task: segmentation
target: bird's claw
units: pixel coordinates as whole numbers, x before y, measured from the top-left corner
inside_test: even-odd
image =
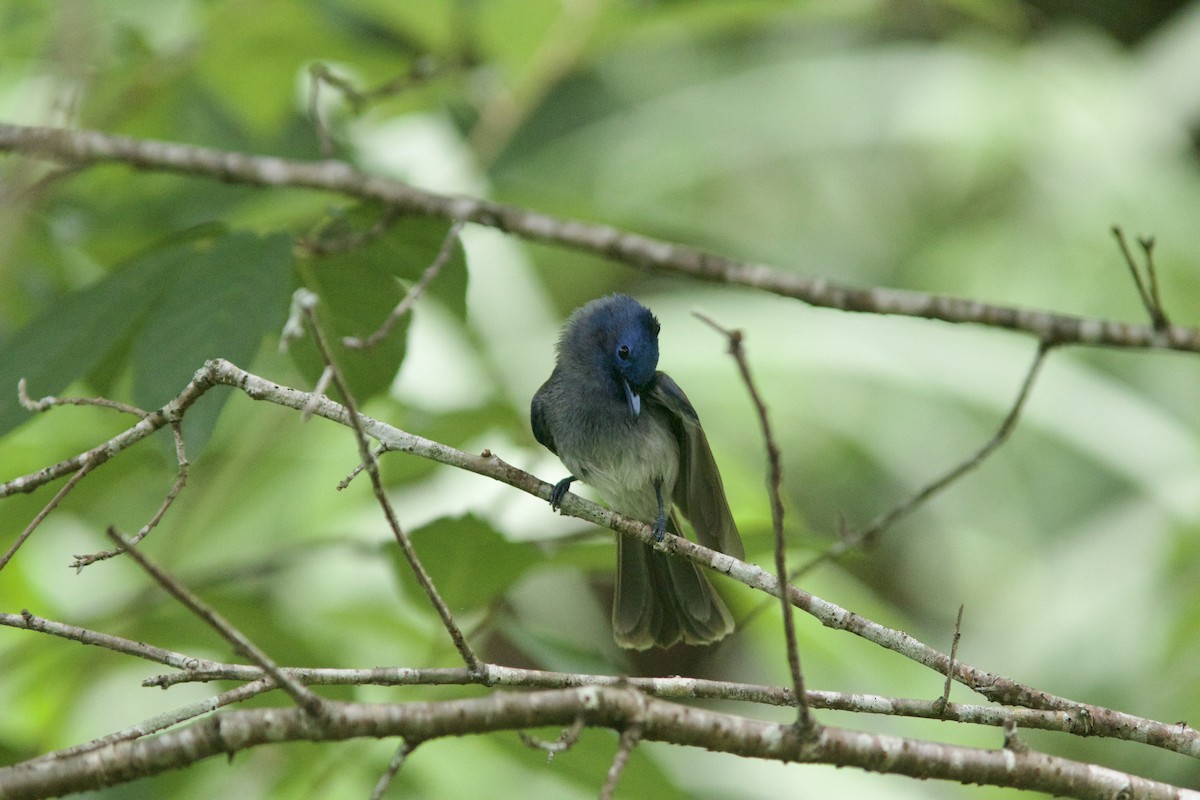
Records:
[[[660,542],[663,541],[666,529],[666,518],[665,514],[659,514],[652,526],[652,531],[656,542]]]
[[[554,485],[551,490],[549,500],[552,509],[557,511],[560,506],[563,499],[567,493],[570,485],[575,480],[575,476],[568,476]]]

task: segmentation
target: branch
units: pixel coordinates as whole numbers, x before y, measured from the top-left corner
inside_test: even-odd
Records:
[[[109,527],[108,535],[117,544],[119,549],[130,557],[165,590],[190,611],[220,634],[239,653],[251,659],[265,671],[275,683],[284,689],[302,710],[314,717],[319,717],[325,711],[325,702],[305,686],[284,674],[270,657],[214,609],[189,590],[171,575],[153,563],[132,544],[119,535],[114,528]]]
[[[177,769],[217,755],[227,755],[274,742],[346,740],[363,737],[400,737],[412,747],[440,737],[548,726],[568,726],[581,716],[589,726],[626,730],[636,727],[642,740],[666,742],[744,756],[788,762],[822,763],[911,776],[1018,788],[1089,800],[1119,796],[1131,800],[1200,800],[1200,793],[1101,767],[1026,750],[987,750],[824,726],[806,739],[793,724],[774,724],[645,697],[634,689],[590,687],[537,692],[497,692],[481,698],[396,704],[331,704],[318,724],[297,708],[281,708],[228,711],[149,738],[110,744],[87,753],[0,768],[0,794],[11,800],[21,800],[97,788]]]
[[[1200,756],[1200,743],[1194,730],[1185,726],[1170,726],[1098,706],[1088,705],[1043,692],[1008,678],[971,667],[901,631],[887,627],[791,585],[784,587],[790,602],[828,627],[847,631],[956,680],[994,702],[1034,709],[1061,711],[1071,720],[1072,731],[1092,735],[1119,736]],[[345,408],[334,401],[270,382],[220,359],[206,362],[177,398],[118,436],[82,454],[41,471],[0,484],[0,498],[15,491],[29,491],[79,467],[81,460],[98,453],[115,454],[166,424],[211,386],[226,385],[238,388],[252,398],[300,410],[311,407],[316,414],[344,425],[351,424]],[[650,526],[570,494],[559,508],[562,512],[636,538],[649,545],[720,572],[752,588],[779,596],[778,578],[757,567],[676,536],[666,536],[662,542],[656,541]],[[470,454],[401,430],[364,415],[358,415],[364,431],[388,449],[412,454],[497,480],[548,501],[551,485],[506,463],[486,450],[481,455]],[[1183,744],[1176,746],[1170,743],[1177,736]]]
[[[990,305],[971,300],[896,289],[855,287],[818,278],[808,278],[761,264],[735,260],[694,248],[601,225],[563,218],[471,197],[443,195],[418,189],[408,184],[363,173],[343,161],[328,160],[311,162],[245,154],[178,143],[107,135],[99,132],[0,124],[0,149],[71,165],[117,162],[141,170],[176,173],[241,184],[309,188],[382,202],[407,213],[475,223],[539,241],[592,253],[643,269],[750,287],[801,300],[809,305],[846,311],[918,317],[956,323],[970,323],[1024,332],[1052,345],[1076,344],[1122,348],[1165,349],[1200,352],[1200,329],[1168,325],[1157,331],[1154,326],[1082,317],[1016,307]]]
[[[846,530],[844,525],[842,538],[790,574],[790,580],[794,581],[821,564],[839,558],[848,552],[873,543],[889,528],[899,520],[911,513],[937,494],[977,467],[1006,441],[1015,429],[1041,368],[1053,346],[1042,340],[1012,405],[994,434],[975,452],[940,476],[924,486],[908,499],[876,517],[860,530]]]
[[[767,408],[753,380],[742,344],[743,335],[740,330],[728,330],[704,314],[693,312],[693,314],[727,338],[729,353],[734,359],[755,407],[762,431],[768,459],[768,486],[773,524],[775,569],[778,582],[782,585],[788,581],[788,571],[786,563],[786,541],[784,531],[784,510],[781,491],[782,473],[780,450],[774,437]],[[806,694],[791,606],[785,595],[780,596],[786,651],[795,696],[799,700],[797,724],[802,730],[811,731],[814,725],[805,701]]]
[[[326,373],[346,403],[346,415],[354,434],[360,458],[368,474],[375,497],[395,538],[418,581],[459,653],[469,668],[480,672],[484,666],[473,651],[418,556],[408,536],[400,524],[382,481],[376,457],[371,447],[353,397],[333,356],[323,331],[318,323],[314,309],[316,296],[306,290],[296,290],[304,299],[298,301],[308,322],[314,342],[326,365]],[[310,402],[305,411],[313,409],[315,402]],[[313,393],[314,401],[323,396]]]

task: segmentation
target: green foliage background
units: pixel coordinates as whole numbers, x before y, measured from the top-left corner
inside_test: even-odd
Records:
[[[1154,235],[1167,312],[1191,325],[1200,296],[1200,79],[1200,3],[937,2],[624,2],[531,0],[383,2],[0,2],[0,118],[307,159],[322,157],[309,112],[309,66],[320,61],[365,89],[416,73],[415,85],[357,111],[326,86],[317,98],[342,159],[443,193],[463,192],[673,239],[810,275],[1137,322],[1145,316],[1107,228]],[[369,414],[459,448],[491,451],[554,482],[564,472],[528,433],[527,401],[550,370],[557,327],[571,308],[613,289],[636,293],[663,321],[662,365],[687,389],[709,432],[751,560],[769,565],[769,519],[758,425],[722,342],[688,312],[697,308],[743,331],[784,450],[793,564],[834,542],[840,519],[863,525],[984,443],[1014,397],[1036,343],[1004,332],[815,310],[775,297],[635,272],[586,256],[468,229],[464,247],[390,345],[353,368]],[[1167,721],[1200,719],[1200,446],[1196,414],[1200,369],[1185,355],[1074,351],[1052,355],[1014,439],[984,466],[865,552],[807,576],[805,588],[933,644],[947,647],[958,604],[966,604],[961,659],[1055,693]],[[311,258],[298,242],[368,227],[378,211],[313,191],[257,189],[105,166],[37,186],[45,167],[7,155],[0,163],[0,481],[30,472],[96,444],[128,424],[108,411],[66,408],[32,420],[15,403],[15,379],[25,375],[34,396],[63,391],[163,403],[207,357],[224,356],[284,384],[311,386],[311,360],[278,355],[276,344],[292,287],[316,288],[338,333],[368,333],[433,257],[446,226],[408,219],[364,250]],[[283,664],[455,666],[455,653],[396,555],[364,481],[335,492],[357,455],[347,431],[233,395],[189,430],[189,488],[145,546]],[[476,477],[393,454],[384,463],[401,517],[473,639],[491,660],[556,669],[788,682],[776,616],[764,613],[715,650],[632,657],[612,646],[607,619],[611,537],[551,514],[539,501]],[[108,523],[131,533],[148,519],[174,478],[172,450],[139,446],[90,476],[0,575],[0,605],[216,659],[232,658],[220,640],[119,559],[71,572],[71,555],[105,549]],[[88,740],[216,691],[202,685],[150,692],[137,684],[156,669],[105,651],[0,628],[0,763]],[[419,749],[399,776],[395,797],[594,797],[617,744],[609,732],[592,732],[550,764],[509,735],[436,742]],[[624,797],[997,797],[1012,794],[810,767],[784,767],[647,744],[637,749],[618,791]],[[104,793],[108,796],[366,797],[395,745],[355,742],[264,749]],[[940,694],[939,676],[801,618],[799,629],[809,687],[923,697]],[[1134,745],[1028,734],[1033,745],[1194,787],[1200,784],[1195,761]],[[999,731],[826,715],[838,723],[998,747]],[[49,489],[0,503],[0,541],[6,548],[51,495]],[[329,695],[370,700],[449,698],[479,689],[330,689]],[[762,598],[730,585],[730,604],[746,615]]]

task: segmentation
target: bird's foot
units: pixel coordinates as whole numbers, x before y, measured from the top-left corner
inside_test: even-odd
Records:
[[[653,535],[656,542],[659,542],[663,541],[666,529],[666,517],[665,513],[660,513],[656,518],[652,526]]]
[[[555,484],[551,490],[549,501],[552,509],[557,510],[568,491],[570,484],[577,479],[573,476],[568,476]]]

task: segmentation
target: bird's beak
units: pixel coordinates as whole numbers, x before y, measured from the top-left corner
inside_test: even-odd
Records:
[[[639,416],[641,403],[639,394],[634,391],[626,380],[623,379],[622,382],[626,395],[629,407],[634,417]]]

